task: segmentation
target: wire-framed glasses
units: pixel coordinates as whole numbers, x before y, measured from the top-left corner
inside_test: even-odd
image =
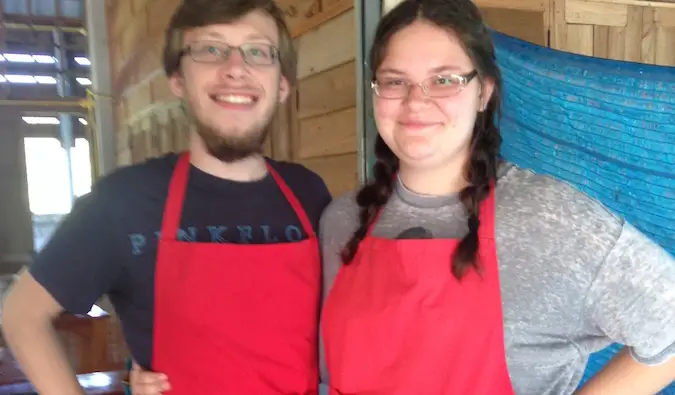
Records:
[[[371,82],[371,86],[377,96],[387,99],[401,99],[407,97],[412,87],[419,85],[426,96],[439,98],[444,97],[449,97],[457,94],[479,73],[475,70],[468,73],[457,75],[458,74],[438,75],[429,77],[417,83],[412,83],[408,81],[396,78],[385,78]]]
[[[191,44],[184,49],[182,54],[188,54],[195,62],[206,63],[223,63],[228,60],[233,50],[238,50],[244,61],[251,66],[272,65],[276,63],[279,56],[279,52],[277,48],[271,44],[259,43],[246,43],[239,46],[233,46],[222,42],[206,41],[200,41]]]

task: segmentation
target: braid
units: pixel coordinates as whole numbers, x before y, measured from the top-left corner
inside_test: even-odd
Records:
[[[497,160],[501,144],[501,137],[498,129],[494,122],[493,111],[486,111],[478,114],[471,147],[471,155],[468,162],[467,177],[470,185],[460,192],[460,198],[468,215],[468,224],[469,232],[460,242],[452,258],[452,273],[457,279],[461,279],[468,269],[473,266],[476,270],[480,270],[479,242],[480,212],[480,203],[490,194],[490,184],[496,182]]]
[[[386,204],[392,193],[393,187],[393,177],[398,168],[398,160],[382,139],[378,135],[375,147],[376,162],[374,168],[374,180],[365,185],[358,193],[356,197],[356,201],[360,208],[360,225],[343,249],[341,255],[344,264],[349,264],[353,259],[358,249],[359,244],[365,237],[369,228],[375,219],[378,211],[382,206]]]

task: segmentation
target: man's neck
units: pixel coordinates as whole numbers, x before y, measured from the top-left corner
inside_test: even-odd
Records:
[[[267,169],[265,165],[265,160],[263,156],[259,154],[252,155],[237,161],[231,162],[224,162],[210,155],[204,148],[193,143],[190,148],[190,163],[204,172],[219,178],[229,180],[240,182],[250,182],[259,180],[265,177],[267,173]]]

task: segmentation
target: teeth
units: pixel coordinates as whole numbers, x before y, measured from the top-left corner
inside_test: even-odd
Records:
[[[249,104],[253,102],[253,98],[249,96],[229,95],[218,95],[214,98],[218,101],[226,102],[236,104]]]

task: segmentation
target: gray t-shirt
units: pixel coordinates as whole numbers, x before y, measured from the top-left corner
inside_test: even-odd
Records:
[[[496,203],[495,232],[502,296],[507,364],[516,394],[561,395],[572,394],[581,380],[589,355],[615,342],[628,345],[634,359],[645,364],[660,364],[675,354],[675,262],[672,256],[633,227],[569,184],[510,165],[501,167],[495,195]],[[374,236],[394,238],[410,226],[422,226],[431,231],[434,237],[461,238],[468,231],[465,211],[457,196],[423,196],[413,193],[399,183],[372,232]],[[358,209],[354,192],[335,198],[322,215],[320,231],[324,264],[324,298],[328,293],[341,264],[339,252],[358,225]],[[328,382],[322,346],[322,381]]]

